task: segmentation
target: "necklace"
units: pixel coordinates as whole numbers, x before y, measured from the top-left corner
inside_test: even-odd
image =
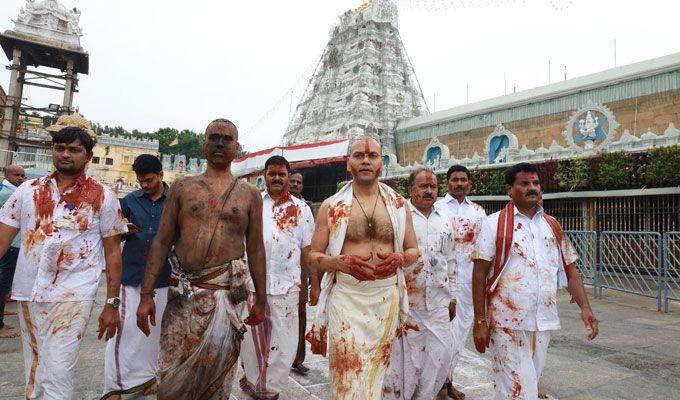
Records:
[[[374,216],[377,205],[377,201],[381,194],[378,193],[375,200],[373,210],[370,218],[369,218],[362,205],[354,193],[353,196],[356,200],[359,205],[361,210],[365,217],[367,221],[367,233],[369,238],[374,238],[376,233],[375,230],[374,220]]]

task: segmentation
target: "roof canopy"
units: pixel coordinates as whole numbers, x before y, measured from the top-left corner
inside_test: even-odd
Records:
[[[266,160],[275,155],[283,156],[290,163],[292,167],[298,168],[311,165],[327,164],[332,162],[345,161],[347,156],[349,142],[348,138],[339,140],[297,145],[283,147],[279,146],[251,153],[244,157],[235,160],[232,164],[232,172],[237,176],[242,176],[263,171]]]

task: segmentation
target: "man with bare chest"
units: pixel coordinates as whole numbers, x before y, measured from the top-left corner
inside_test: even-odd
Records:
[[[401,324],[405,324],[408,313],[408,301],[402,268],[417,261],[419,253],[410,213],[406,211],[404,198],[387,186],[378,181],[383,165],[380,145],[373,138],[361,137],[351,145],[347,166],[354,179],[336,194],[324,202],[318,212],[316,228],[310,248],[310,266],[324,273],[314,326],[307,335],[314,353],[326,355],[328,346],[331,395],[331,399],[381,399],[383,380],[389,360],[392,340]]]
[[[252,185],[239,181],[231,174],[230,167],[238,146],[238,131],[234,124],[223,118],[210,123],[206,129],[203,150],[208,164],[206,173],[197,176],[178,179],[170,188],[165,204],[157,235],[152,245],[141,289],[140,305],[137,311],[137,324],[145,334],[149,333],[148,321],[155,326],[154,284],[167,258],[173,266],[167,305],[163,317],[161,330],[158,379],[158,399],[228,399],[245,328],[242,324],[257,325],[264,319],[265,298],[265,256],[262,234],[262,199],[258,190]],[[235,307],[245,300],[249,267],[255,290],[255,298],[249,315],[242,323]],[[171,246],[176,231],[180,235],[173,250]]]

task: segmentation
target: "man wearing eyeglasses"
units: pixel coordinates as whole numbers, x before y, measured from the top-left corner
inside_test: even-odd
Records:
[[[45,177],[26,182],[15,191],[0,211],[0,257],[6,253],[13,238],[21,232],[22,242],[12,289],[12,298],[19,302],[20,322],[23,346],[26,383],[25,397],[32,399],[71,399],[76,365],[82,339],[92,310],[101,272],[105,265],[107,299],[99,320],[99,338],[111,339],[119,327],[119,296],[121,265],[120,236],[128,231],[122,217],[119,202],[113,191],[85,174],[86,165],[92,157],[92,149],[96,142],[96,136],[89,127],[89,122],[77,116],[67,116],[76,126],[61,126],[53,135],[52,155],[55,172]]]
[[[159,227],[162,212],[168,191],[168,187],[163,180],[162,164],[156,155],[142,154],[135,159],[132,167],[137,177],[140,189],[129,194],[121,200],[121,208],[130,234],[122,236],[125,242],[122,254],[123,261],[120,298],[121,298],[120,316],[122,328],[111,341],[107,343],[105,358],[105,371],[104,394],[108,400],[119,400],[122,394],[130,394],[142,392],[146,395],[155,394],[160,334],[160,324],[150,326],[150,333],[148,337],[136,327],[135,311],[139,304],[140,294],[146,261],[150,247]],[[160,321],[167,302],[167,295],[170,277],[170,266],[167,260],[155,285],[156,295],[156,321]]]

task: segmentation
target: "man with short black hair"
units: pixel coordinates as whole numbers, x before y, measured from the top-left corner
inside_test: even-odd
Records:
[[[118,311],[121,267],[120,236],[127,231],[118,200],[112,190],[86,175],[85,170],[97,137],[89,128],[62,126],[53,135],[52,156],[55,172],[45,177],[29,181],[19,187],[0,210],[0,255],[4,255],[14,237],[21,231],[23,239],[12,289],[12,298],[19,302],[26,382],[25,397],[33,399],[71,399],[73,392],[73,382],[80,346],[92,309],[101,273],[105,266],[107,299],[99,320],[99,338],[109,339],[115,335],[119,325]],[[71,120],[77,119],[80,127],[90,123],[77,115],[67,117]]]
[[[536,167],[527,163],[520,163],[508,169],[505,176],[506,190],[511,199],[504,209],[489,216],[483,223],[475,245],[473,279],[474,323],[474,341],[477,351],[483,353],[491,345],[495,395],[494,399],[507,399],[512,398],[539,399],[538,384],[546,360],[551,331],[560,329],[556,300],[557,288],[565,286],[581,310],[581,319],[589,332],[587,340],[593,340],[598,334],[598,322],[590,307],[586,293],[575,266],[578,256],[559,224],[554,218],[546,214],[540,205],[541,187]]]
[[[306,347],[305,335],[306,331],[306,308],[310,294],[315,297],[311,305],[315,305],[318,298],[319,287],[317,283],[311,294],[309,289],[310,279],[310,272],[303,264],[301,271],[300,299],[298,312],[299,316],[299,331],[298,346],[296,356],[291,369],[298,374],[305,375],[309,372],[309,368],[303,364],[305,359]],[[311,209],[312,203],[303,198],[302,193],[304,187],[303,176],[301,172],[297,171],[292,171],[289,178],[289,190],[292,195],[305,202]]]
[[[285,386],[295,356],[298,340],[296,333],[298,329],[298,312],[300,302],[301,271],[306,268],[309,247],[314,228],[312,210],[301,200],[291,195],[289,191],[289,163],[283,156],[272,156],[266,161],[264,173],[266,189],[262,194],[263,209],[262,216],[263,236],[266,254],[267,276],[267,300],[268,306],[265,321],[251,328],[244,338],[241,356],[244,372],[241,382],[242,389],[254,399],[268,399],[277,398]],[[250,299],[254,298],[254,287],[249,283]]]
[[[452,300],[455,295],[455,266],[450,219],[447,213],[434,206],[438,192],[438,183],[436,175],[430,170],[420,167],[411,172],[408,181],[408,190],[411,198],[408,204],[417,238],[420,255],[416,263],[404,268],[407,285],[410,312],[409,323],[414,328],[393,339],[390,363],[383,390],[383,399],[431,400],[446,397],[446,390],[441,390],[443,384],[447,378],[452,354],[452,335],[450,321],[455,317]]]
[[[447,382],[449,397],[462,400],[465,395],[453,386],[453,374],[468,337],[473,318],[471,276],[473,267],[471,257],[476,236],[486,215],[484,209],[479,205],[471,201],[467,196],[471,186],[470,171],[463,165],[453,165],[447,172],[447,184],[448,192],[445,197],[437,202],[437,206],[446,211],[450,214],[454,244],[454,250],[457,268],[456,276],[457,282],[456,286],[457,290],[454,302],[455,306],[455,317],[451,325],[453,336],[453,355],[450,368],[449,378]]]
[[[0,260],[0,338],[13,338],[19,336],[19,332],[15,331],[13,327],[4,323],[6,297],[10,292],[20,248],[21,237],[17,235],[12,242],[6,254]],[[5,178],[2,182],[0,193],[0,207],[2,207],[12,194],[26,179],[24,169],[16,165],[9,165],[5,171]]]
[[[121,208],[130,233],[122,237],[125,241],[122,254],[121,319],[122,328],[113,339],[107,343],[105,355],[105,371],[104,394],[111,400],[120,399],[120,395],[142,392],[147,395],[154,394],[156,389],[155,375],[157,370],[160,334],[160,324],[150,327],[151,333],[148,337],[137,328],[134,312],[139,304],[142,281],[149,249],[158,229],[164,204],[168,191],[168,187],[163,180],[162,164],[156,155],[142,154],[136,158],[132,166],[141,189],[128,194],[121,201]],[[156,295],[156,320],[160,322],[167,302],[167,296],[170,274],[170,266],[167,260],[155,285]]]

